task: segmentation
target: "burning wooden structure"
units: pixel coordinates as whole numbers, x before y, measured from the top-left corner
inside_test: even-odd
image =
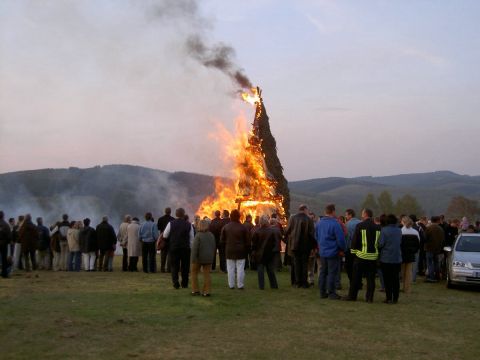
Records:
[[[233,183],[229,183],[221,179],[216,179],[215,194],[205,199],[200,206],[198,213],[202,216],[212,216],[213,211],[218,210],[238,208],[243,216],[249,214],[253,216],[276,213],[282,219],[286,219],[289,213],[289,194],[288,183],[283,174],[283,168],[277,155],[276,142],[270,130],[269,120],[259,88],[253,88],[251,92],[242,94],[243,99],[256,107],[254,122],[249,134],[239,134],[235,154],[235,166]]]

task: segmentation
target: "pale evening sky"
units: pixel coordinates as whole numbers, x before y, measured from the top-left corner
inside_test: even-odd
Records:
[[[199,0],[135,1],[122,0],[48,1],[5,0],[0,2],[0,173],[28,169],[95,166],[115,163],[139,165],[171,171],[190,171],[214,175],[225,174],[221,145],[211,138],[219,123],[231,130],[239,114],[253,121],[253,109],[233,97],[236,88],[229,78],[216,69],[204,67],[186,52],[185,40],[193,34],[200,35],[209,46],[221,42],[235,48],[235,63],[242,68],[253,83],[261,87],[286,177],[290,180],[335,176],[385,175],[449,169],[462,174],[479,175],[480,103],[480,1],[320,1],[245,0],[241,1]]]

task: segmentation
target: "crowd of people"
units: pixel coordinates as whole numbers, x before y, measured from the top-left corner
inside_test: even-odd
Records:
[[[276,272],[287,266],[290,270],[291,285],[298,288],[308,288],[314,285],[317,276],[320,297],[338,300],[356,301],[360,290],[366,285],[365,300],[373,303],[377,276],[385,296],[385,303],[396,304],[401,290],[408,294],[418,275],[425,276],[426,282],[435,282],[445,277],[444,246],[451,246],[459,232],[479,232],[479,222],[471,226],[466,218],[446,222],[444,216],[434,216],[429,220],[425,217],[388,214],[375,217],[371,210],[363,208],[360,220],[353,209],[347,209],[344,216],[337,216],[334,204],[325,206],[323,215],[317,216],[303,204],[285,225],[275,214],[258,216],[254,219],[248,214],[242,223],[239,210],[216,211],[212,219],[196,216],[190,221],[183,208],[176,209],[174,218],[169,207],[165,209],[165,214],[155,221],[152,213],[146,213],[143,220],[126,215],[116,232],[106,215],[94,229],[89,218],[79,221],[71,221],[66,213],[61,220],[47,228],[40,216],[34,224],[30,214],[6,221],[0,210],[0,251],[3,277],[8,278],[12,272],[37,270],[70,271],[113,271],[113,261],[117,245],[122,251],[122,271],[137,272],[139,258],[144,273],[157,273],[157,253],[160,252],[159,272],[170,273],[174,289],[188,288],[191,275],[191,295],[211,296],[210,272],[216,271],[218,258],[219,271],[227,273],[228,288],[244,290],[245,269],[256,270],[259,289],[265,289],[265,271],[271,289],[278,289]],[[349,279],[348,296],[341,297],[337,292],[341,287],[342,269]],[[203,285],[199,284],[198,275],[203,274]]]

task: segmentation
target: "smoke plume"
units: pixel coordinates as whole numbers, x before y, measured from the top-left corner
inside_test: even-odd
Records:
[[[212,27],[212,23],[200,14],[197,0],[164,0],[156,5],[153,13],[159,20],[172,22],[180,20],[186,22],[191,29],[189,34],[186,39],[185,46],[187,54],[204,66],[210,68],[216,69],[223,73],[231,79],[235,85],[243,89],[249,89],[253,86],[242,68],[235,62],[235,52],[234,48],[221,42],[210,44],[206,38],[206,30]]]

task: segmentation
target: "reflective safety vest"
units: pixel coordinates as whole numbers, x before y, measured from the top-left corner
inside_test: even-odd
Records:
[[[370,252],[368,248],[367,229],[361,229],[361,250],[355,249],[351,249],[351,253],[355,254],[359,258],[367,260],[377,260],[379,255],[378,246],[380,235],[380,231],[375,231],[375,241],[373,249],[370,246]]]

